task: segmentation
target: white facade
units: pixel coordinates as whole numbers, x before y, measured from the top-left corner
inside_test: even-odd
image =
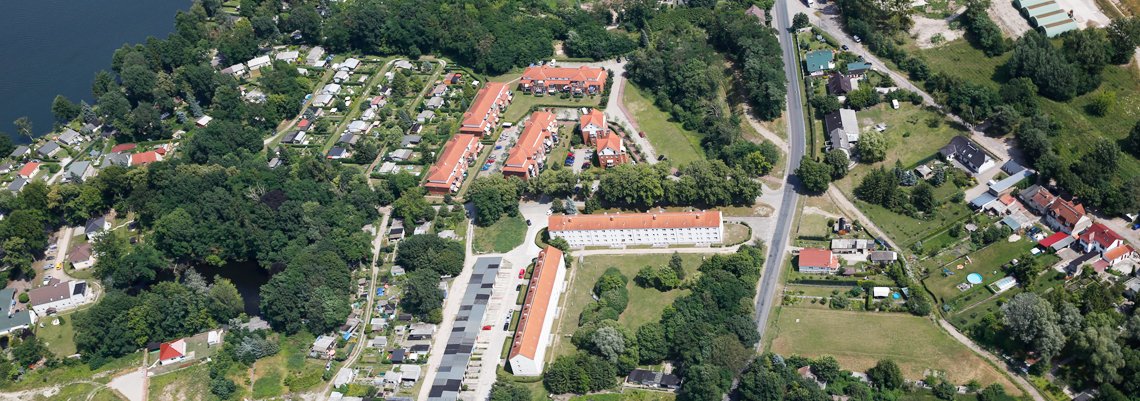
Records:
[[[57,313],[77,307],[87,302],[90,291],[85,281],[69,281],[59,283],[54,285],[62,286],[67,288],[66,294],[61,291],[59,296],[46,299],[43,302],[31,304],[31,309],[39,316],[46,316],[49,310],[54,309]],[[79,293],[76,293],[76,286],[80,287]]]
[[[558,314],[557,306],[565,289],[565,276],[566,270],[564,263],[560,263],[556,276],[554,290],[550,295],[549,308],[553,309],[546,312],[542,325],[542,329],[534,359],[529,358],[524,355],[517,355],[509,360],[514,375],[521,376],[537,376],[541,375],[546,352],[550,345],[553,333],[554,321]]]
[[[710,218],[716,218],[716,226],[706,225],[700,225],[673,227],[649,227],[618,223],[606,228],[603,222],[587,229],[569,229],[561,230],[551,229],[550,236],[565,239],[572,248],[580,248],[590,246],[611,246],[615,247],[633,245],[641,245],[662,246],[676,244],[683,244],[706,245],[723,242],[723,223],[720,219],[720,212],[709,213]],[[616,215],[618,220],[626,216]]]

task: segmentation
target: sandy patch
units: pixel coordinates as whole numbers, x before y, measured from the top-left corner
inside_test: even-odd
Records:
[[[1002,30],[1005,35],[1015,39],[1020,37],[1030,30],[1031,28],[1027,20],[1022,16],[1017,8],[1010,1],[993,1],[988,9],[990,17]]]
[[[555,56],[565,57],[566,55],[564,48],[563,41],[557,40],[555,41],[554,42],[554,52]]]
[[[838,219],[844,216],[829,212],[813,206],[806,206],[802,209],[804,214],[813,214],[822,216],[834,219]]]
[[[959,38],[963,36],[963,31],[950,29],[948,21],[956,17],[956,14],[947,19],[936,19],[928,18],[918,15],[913,16],[914,24],[910,31],[912,37],[916,40],[916,44],[923,49],[936,47]]]
[[[1111,20],[1099,8],[1094,1],[1086,0],[1056,0],[1059,6],[1064,10],[1071,10],[1073,13],[1073,17],[1080,27],[1104,27],[1110,24]]]

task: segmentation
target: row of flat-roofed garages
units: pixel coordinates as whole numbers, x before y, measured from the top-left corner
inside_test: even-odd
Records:
[[[1015,4],[1019,7],[1023,15],[1029,20],[1030,24],[1050,37],[1054,37],[1064,32],[1079,29],[1079,25],[1072,17],[1069,11],[1064,10],[1055,0],[1015,0]]]

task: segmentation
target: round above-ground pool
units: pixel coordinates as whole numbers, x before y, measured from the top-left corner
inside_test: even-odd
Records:
[[[971,284],[981,284],[983,280],[983,278],[981,274],[977,273],[972,273],[967,276],[967,281]]]
[[[895,292],[891,294],[891,298],[896,300],[901,298],[901,295],[897,292]]]

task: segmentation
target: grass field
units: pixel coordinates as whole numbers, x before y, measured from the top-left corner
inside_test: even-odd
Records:
[[[564,99],[559,95],[549,95],[540,97],[531,95],[520,91],[516,91],[512,102],[503,115],[503,121],[513,123],[519,121],[521,118],[530,113],[530,107],[537,105],[546,105],[570,107],[598,107],[600,100],[600,96],[588,97],[590,96],[578,97],[572,97]]]
[[[642,325],[659,320],[663,309],[688,290],[675,290],[663,292],[650,288],[642,288],[633,283],[633,279],[643,266],[666,266],[672,254],[643,254],[641,255],[601,255],[585,256],[582,261],[572,268],[572,278],[569,289],[563,294],[564,302],[556,327],[559,338],[567,338],[577,329],[579,315],[586,306],[595,301],[592,294],[594,284],[607,268],[616,267],[629,279],[628,288],[630,301],[626,310],[620,315],[619,322],[625,327],[635,330]],[[694,276],[704,256],[703,254],[681,253],[683,264],[689,278]],[[550,360],[558,356],[572,353],[575,347],[567,341],[558,341]]]
[[[149,381],[148,399],[154,401],[206,400],[209,396],[209,380],[208,367],[204,364],[198,364],[193,366],[167,374],[151,377]]]
[[[51,351],[59,357],[65,357],[76,353],[76,345],[74,339],[73,314],[66,314],[58,316],[45,318],[40,320],[44,327],[36,327],[36,333],[37,337],[44,341]],[[53,326],[52,322],[58,319],[61,324]]]
[[[682,165],[692,161],[703,159],[703,152],[699,144],[699,138],[698,133],[686,130],[672,120],[669,114],[657,108],[652,99],[635,86],[628,83],[625,87],[622,100],[626,108],[637,121],[640,129],[645,132],[648,140],[652,144],[658,155],[664,155],[676,165]]]
[[[1023,238],[1015,242],[1008,242],[1005,238],[969,255],[971,262],[961,259],[952,262],[947,267],[954,275],[944,276],[941,270],[931,269],[930,276],[924,280],[924,284],[939,300],[948,301],[963,293],[954,287],[966,281],[966,276],[972,273],[982,274],[985,285],[1006,276],[1001,270],[1002,265],[1027,253],[1035,245],[1032,241]],[[962,270],[955,269],[958,264],[964,265]],[[983,288],[976,288],[985,291],[989,292]]]
[[[1140,75],[1133,66],[1109,66],[1104,69],[1102,84],[1098,89],[1065,102],[1058,102],[1041,98],[1042,110],[1060,124],[1059,135],[1052,137],[1054,147],[1062,158],[1071,162],[1077,160],[1090,149],[1089,137],[1103,137],[1114,141],[1124,138],[1140,115]],[[924,50],[922,54],[932,71],[942,72],[972,82],[996,88],[1009,78],[1001,67],[1009,57],[1009,53],[1000,57],[988,58],[980,51],[972,47],[964,40],[958,40],[936,49]],[[1116,102],[1104,117],[1093,116],[1085,112],[1085,107],[1095,98],[1107,90],[1116,94]],[[1121,175],[1127,177],[1140,174],[1140,161],[1124,151],[1121,158]],[[1140,0],[1130,0],[1130,5],[1140,6]]]
[[[259,399],[281,395],[288,391],[294,393],[307,390],[321,383],[321,376],[325,364],[317,360],[306,358],[306,353],[314,338],[311,334],[302,332],[292,336],[280,336],[279,341],[281,345],[280,352],[272,356],[261,359],[255,362],[253,368],[253,382],[252,389],[247,389]],[[241,377],[230,377],[243,386],[248,382],[248,377],[243,369]],[[285,385],[285,378],[291,378],[290,385]]]
[[[527,226],[525,220],[520,216],[513,217],[505,216],[495,223],[487,227],[474,226],[473,249],[477,252],[482,252],[486,253],[491,252],[500,253],[507,252],[523,243],[527,230]]]
[[[965,132],[952,124],[940,115],[909,103],[902,103],[899,110],[892,109],[888,104],[882,104],[857,112],[859,125],[866,131],[878,123],[886,123],[887,129],[882,133],[888,141],[888,149],[884,163],[888,168],[893,167],[896,160],[900,161],[904,167],[915,167],[919,162],[936,157],[940,148],[944,146],[954,137]],[[932,121],[938,124],[933,126]]]
[[[626,389],[621,393],[595,394],[571,397],[569,401],[671,401],[676,399],[676,394],[662,391],[652,391],[642,390]]]
[[[928,368],[945,372],[948,379],[957,384],[963,384],[971,380],[977,380],[984,385],[1000,382],[1012,395],[1020,392],[1002,373],[944,332],[928,319],[904,314],[872,313],[789,307],[782,307],[775,325],[777,335],[771,346],[772,351],[785,355],[797,354],[810,357],[833,355],[843,368],[855,371],[865,371],[882,359],[892,359],[898,363],[907,379],[921,379]]]
[[[751,231],[749,227],[738,223],[727,223],[724,228],[725,234],[725,239],[724,243],[728,245],[733,245],[743,243],[749,240],[750,238]]]

